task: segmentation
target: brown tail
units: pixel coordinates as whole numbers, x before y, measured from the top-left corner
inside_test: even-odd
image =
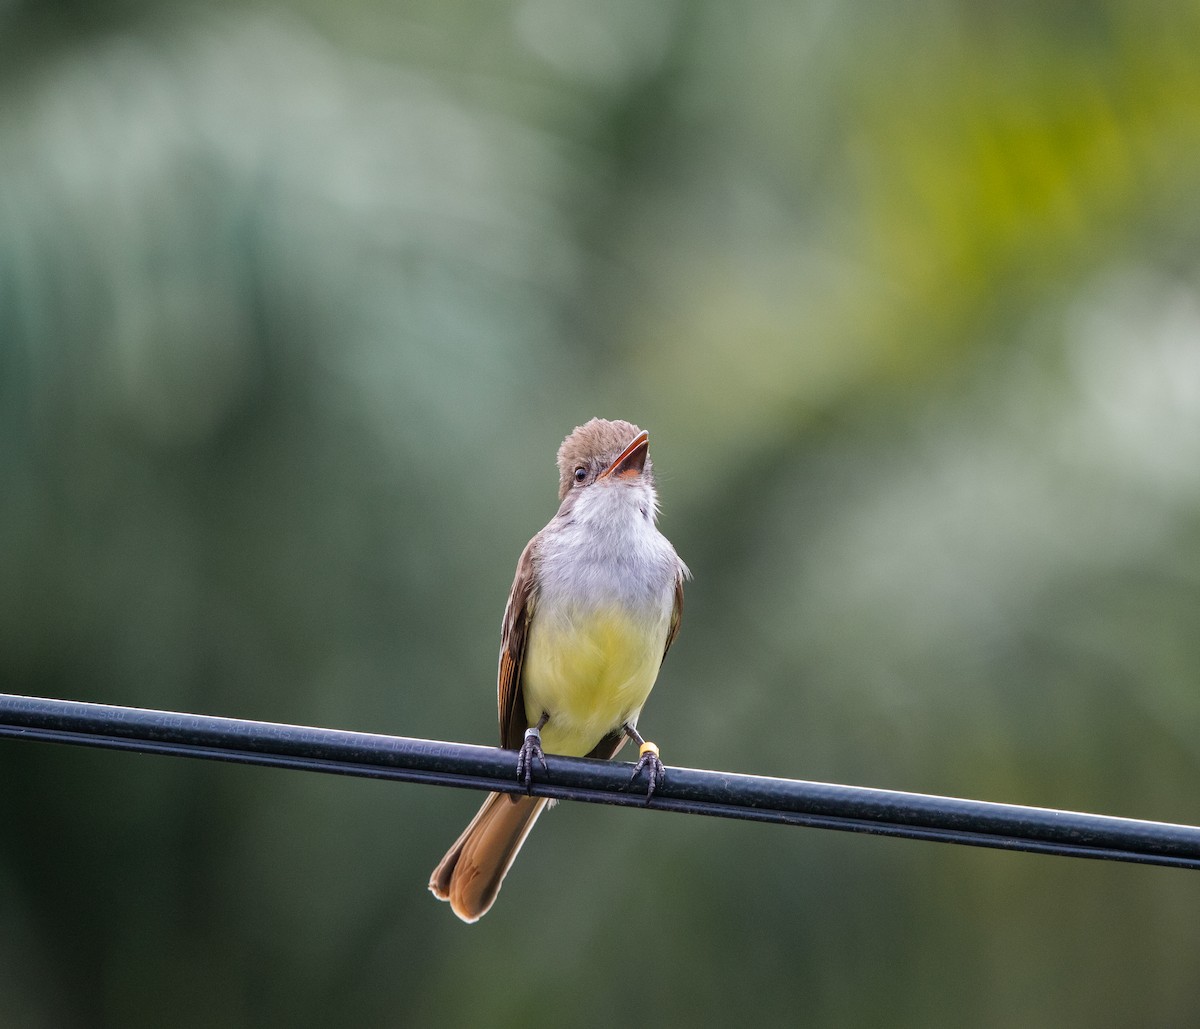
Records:
[[[486,914],[495,900],[503,880],[533,825],[547,803],[545,798],[514,797],[492,792],[469,825],[435,869],[429,883],[429,889],[438,899],[449,901],[455,914],[465,922],[473,923]]]

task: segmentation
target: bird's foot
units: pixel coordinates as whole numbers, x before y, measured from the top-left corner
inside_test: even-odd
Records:
[[[533,779],[533,765],[536,760],[546,772],[548,769],[541,743],[540,729],[536,728],[530,728],[526,730],[523,742],[518,752],[517,763],[517,779],[525,788],[527,792],[531,792]]]
[[[639,752],[640,756],[629,782],[631,787],[645,769],[648,779],[646,793],[646,803],[649,803],[656,790],[662,783],[665,777],[665,768],[659,756],[659,748],[655,744],[648,741],[640,741]]]

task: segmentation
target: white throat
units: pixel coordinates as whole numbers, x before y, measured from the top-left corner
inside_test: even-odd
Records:
[[[656,498],[652,485],[644,480],[629,482],[601,480],[580,492],[571,505],[566,505],[543,531],[538,558],[539,608],[591,608],[615,606],[656,618],[673,604],[675,580],[683,566],[670,543],[656,528]]]

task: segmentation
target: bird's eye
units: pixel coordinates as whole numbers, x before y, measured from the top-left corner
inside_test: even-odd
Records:
[[[583,466],[577,466],[574,471],[574,478],[577,483],[581,483],[587,478],[587,469]]]

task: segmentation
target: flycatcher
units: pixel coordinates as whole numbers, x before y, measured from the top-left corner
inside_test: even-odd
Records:
[[[558,450],[560,508],[552,520],[528,543],[521,555],[503,619],[498,678],[498,708],[502,747],[518,750],[517,779],[530,788],[535,761],[545,767],[543,748],[552,753],[610,759],[632,738],[642,751],[634,775],[648,771],[648,800],[665,773],[656,746],[638,735],[637,720],[680,625],[686,567],[656,525],[657,499],[648,450],[648,434],[629,422],[596,419],[574,429]],[[506,874],[547,800],[493,792],[433,873],[428,887],[438,899],[449,901],[455,914],[470,924],[490,910]]]

